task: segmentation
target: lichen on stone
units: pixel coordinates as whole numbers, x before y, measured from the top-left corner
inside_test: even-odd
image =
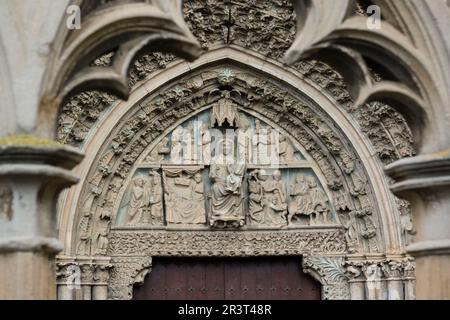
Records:
[[[0,137],[0,147],[9,146],[18,146],[41,147],[48,147],[46,148],[62,147],[63,145],[55,141],[50,140],[30,135],[9,135],[11,136]]]

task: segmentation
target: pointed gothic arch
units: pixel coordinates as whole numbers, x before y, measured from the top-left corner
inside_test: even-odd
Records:
[[[375,153],[371,144],[331,96],[293,70],[287,70],[278,62],[266,62],[249,50],[223,47],[212,50],[191,64],[179,62],[142,83],[132,94],[128,102],[120,102],[104,117],[83,146],[86,157],[78,172],[83,180],[62,198],[61,237],[66,243],[63,261],[89,259],[93,261],[107,258],[113,269],[109,285],[111,298],[131,298],[133,281],[123,282],[124,277],[132,277],[128,266],[133,260],[142,266],[154,256],[308,255],[312,256],[305,269],[322,261],[323,272],[340,272],[339,276],[326,275],[326,280],[322,279],[324,299],[350,298],[350,278],[346,275],[344,262],[362,270],[373,264],[380,271],[391,258],[401,265],[396,278],[404,279],[403,269],[408,257],[404,255],[405,239],[402,234],[399,209],[391,193],[381,165],[372,157]],[[176,128],[198,114],[207,112],[221,95],[211,98],[210,92],[235,89],[240,94],[233,98],[240,112],[259,119],[265,124],[278,129],[298,144],[298,150],[312,163],[311,167],[328,195],[335,224],[319,226],[294,226],[287,229],[253,228],[216,232],[206,225],[202,228],[183,226],[187,231],[175,231],[163,224],[156,228],[142,225],[128,227],[116,222],[122,199],[139,167],[149,170],[155,167],[142,161],[158,146],[160,141]],[[226,251],[221,242],[235,235],[244,237],[242,246],[236,244]],[[204,237],[210,244],[205,252],[196,249]],[[285,239],[296,245],[282,244],[277,248],[278,239]],[[221,85],[221,73],[226,74],[227,87]],[[173,237],[180,238],[187,245],[177,246]],[[351,233],[356,222],[357,242]],[[263,236],[266,241],[247,240]],[[304,242],[310,236],[315,245]],[[88,234],[83,234],[83,227],[87,227]],[[264,251],[265,245],[273,249]],[[153,247],[150,243],[162,243]],[[98,247],[99,236],[103,239]]]

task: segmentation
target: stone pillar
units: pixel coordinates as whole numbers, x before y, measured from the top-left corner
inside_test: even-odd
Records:
[[[84,300],[92,300],[92,289],[94,278],[94,272],[95,266],[91,263],[88,262],[80,265],[81,273],[81,292],[82,290],[81,299]]]
[[[405,300],[415,300],[416,298],[416,288],[415,267],[416,269],[415,262],[410,258],[405,258],[403,261],[404,290]]]
[[[78,179],[69,171],[82,159],[82,155],[74,149],[62,146],[51,141],[37,139],[32,137],[9,137],[0,139],[0,271],[0,299],[56,299],[56,281],[55,256],[63,247],[56,238],[56,203],[59,192],[64,188],[76,183]],[[65,291],[62,287],[60,292],[66,296]]]
[[[403,268],[402,261],[395,261],[391,260],[393,261],[388,261],[383,264],[382,267],[383,272],[386,278],[386,292],[388,300],[404,300],[404,296],[403,275],[402,270]]]
[[[108,285],[110,274],[110,270],[113,266],[107,260],[102,262],[97,262],[94,273],[94,281],[92,299],[95,300],[108,300]]]
[[[423,155],[412,158],[402,159],[386,167],[386,171],[395,181],[391,186],[392,191],[400,197],[407,199],[411,202],[413,222],[416,233],[412,240],[412,244],[407,247],[407,252],[415,258],[416,268],[416,287],[418,299],[450,299],[450,177],[450,151],[433,154]],[[412,281],[407,281],[408,290],[411,291]]]
[[[350,294],[351,300],[365,300],[365,279],[363,273],[361,269],[363,264],[361,262],[353,261],[346,261],[345,263],[346,271],[346,275],[348,279],[350,290]]]
[[[382,274],[380,266],[376,263],[369,263],[363,267],[364,274],[366,279],[366,300],[383,300],[383,293],[382,282],[381,277],[382,279]]]
[[[57,283],[57,300],[76,300],[77,293],[76,290],[81,288],[81,275],[80,270],[78,264],[73,261],[66,261],[57,263],[57,271],[56,275]]]

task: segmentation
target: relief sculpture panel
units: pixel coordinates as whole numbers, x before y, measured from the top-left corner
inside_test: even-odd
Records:
[[[174,167],[163,167],[164,190],[166,214],[166,220],[168,224],[206,224],[205,197],[204,185],[202,171],[201,167],[184,168]]]
[[[288,134],[254,116],[243,111],[234,100],[240,98],[240,92],[215,89],[207,94],[216,99],[210,107],[182,123],[174,125],[173,130],[156,141],[139,163],[123,195],[116,224],[128,226],[145,226],[149,228],[173,227],[229,229],[292,228],[338,224],[338,220],[329,196],[323,186],[311,160],[306,159],[300,148]],[[226,78],[228,84],[233,82],[233,73],[229,71]]]

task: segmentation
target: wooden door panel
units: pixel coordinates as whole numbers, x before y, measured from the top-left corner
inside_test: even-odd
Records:
[[[320,284],[301,271],[301,259],[294,257],[265,257],[263,258],[154,258],[152,270],[146,278],[144,284],[134,289],[134,299],[176,300],[180,299],[187,300],[263,300],[276,299],[289,300],[320,299]]]

